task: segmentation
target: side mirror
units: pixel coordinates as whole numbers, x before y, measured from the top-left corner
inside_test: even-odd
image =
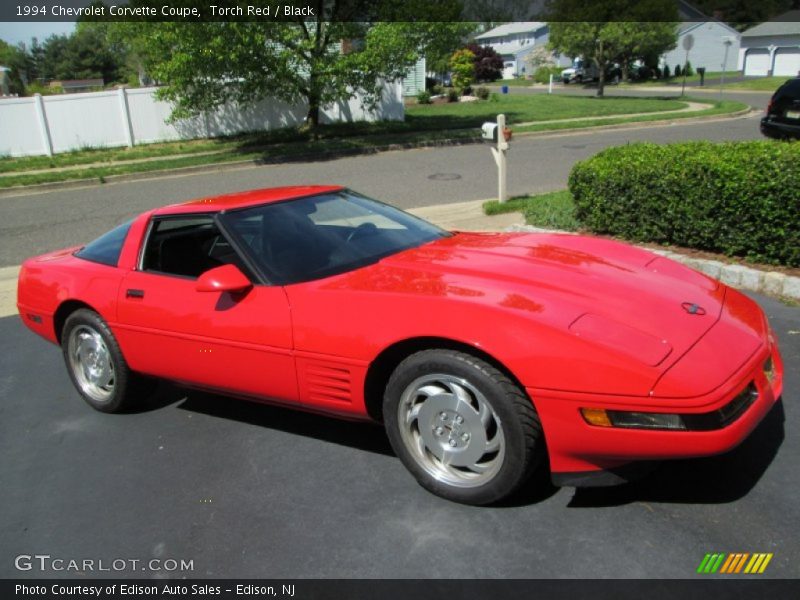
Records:
[[[243,292],[251,288],[252,284],[248,278],[233,264],[229,264],[211,269],[205,272],[197,279],[196,286],[196,290],[200,292]]]

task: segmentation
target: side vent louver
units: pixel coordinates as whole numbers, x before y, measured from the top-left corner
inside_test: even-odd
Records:
[[[336,365],[327,365],[316,363],[306,365],[305,376],[309,399],[314,402],[331,403],[329,402],[346,403],[352,402],[351,374],[349,369]]]

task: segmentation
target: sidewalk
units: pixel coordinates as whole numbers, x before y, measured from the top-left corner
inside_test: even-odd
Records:
[[[484,214],[482,206],[486,200],[472,201],[437,205],[411,209],[407,211],[448,230],[475,231],[502,231],[509,227],[524,225],[525,221],[522,213],[518,212],[489,216]]]

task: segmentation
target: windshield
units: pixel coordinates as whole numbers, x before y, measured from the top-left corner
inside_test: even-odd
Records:
[[[450,235],[446,231],[397,209],[347,190],[330,193],[222,213],[218,218],[271,283],[284,285],[317,279],[341,273],[373,263],[389,255]]]

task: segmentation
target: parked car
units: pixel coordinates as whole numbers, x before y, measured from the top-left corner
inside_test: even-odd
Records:
[[[575,59],[572,66],[562,71],[561,76],[562,81],[565,85],[571,83],[583,83],[597,80],[599,77],[599,70],[594,62],[582,59]],[[616,63],[606,66],[605,75],[605,81],[608,83],[617,84],[620,82],[622,73],[620,66]]]
[[[800,139],[800,77],[787,81],[776,90],[769,103],[760,126],[762,134],[769,137],[782,139],[789,138]]]
[[[396,455],[425,488],[450,500],[473,504],[489,504],[512,494],[547,457],[554,482],[560,485],[606,485],[626,481],[644,461],[725,453],[747,437],[782,394],[783,365],[776,340],[758,304],[732,288],[664,257],[609,239],[557,234],[449,232],[399,210],[337,186],[275,188],[207,198],[147,211],[90,243],[25,260],[18,278],[18,310],[27,328],[61,347],[68,374],[84,401],[101,412],[120,412],[136,406],[151,390],[154,377],[238,397],[383,424]]]

